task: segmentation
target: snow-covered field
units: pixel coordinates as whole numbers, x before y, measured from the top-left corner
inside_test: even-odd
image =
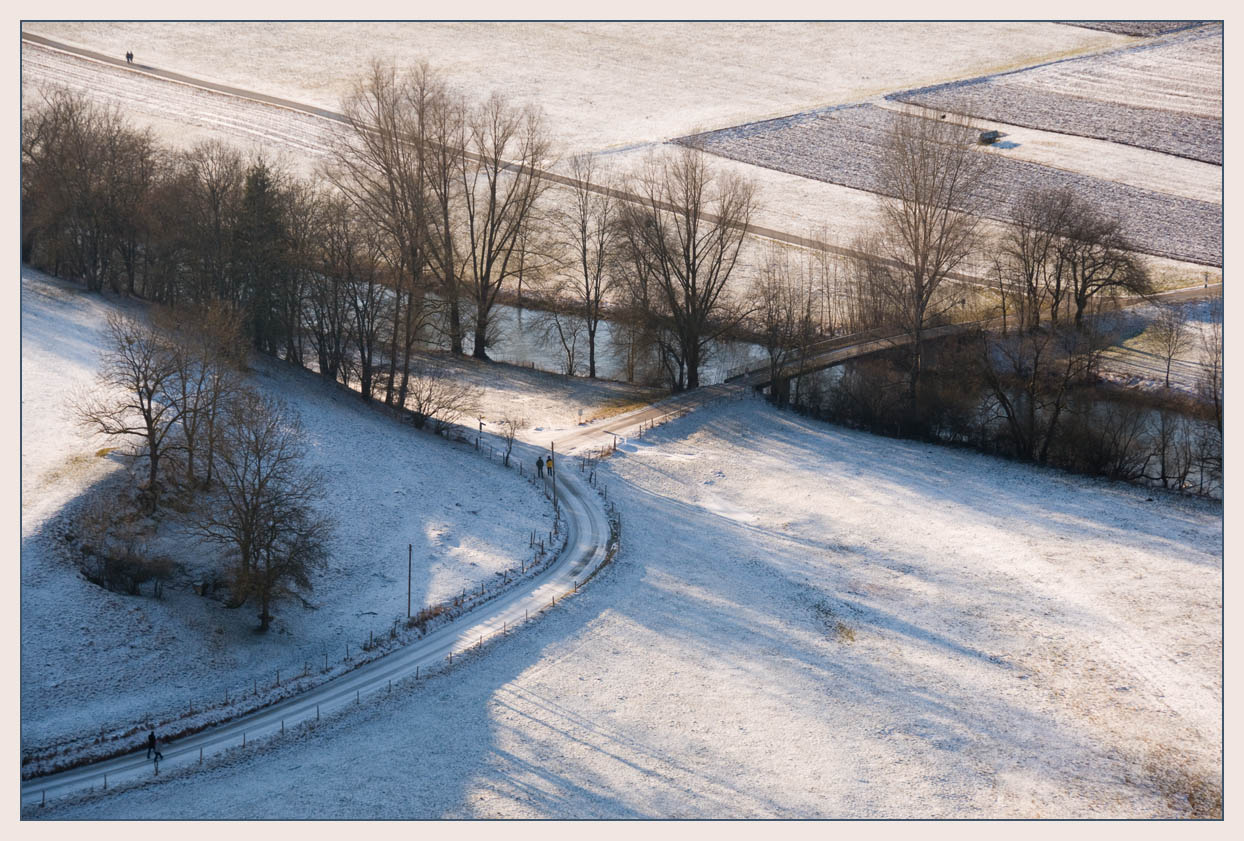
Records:
[[[414,544],[413,603],[417,610],[487,581],[529,556],[528,533],[551,528],[551,507],[534,488],[472,452],[402,425],[312,375],[264,358],[253,359],[252,384],[296,407],[304,423],[311,465],[325,472],[330,491],[321,508],[338,523],[328,569],[319,576],[305,606],[294,600],[278,604],[272,632],[255,635],[254,609],[226,610],[219,602],[194,595],[189,582],[210,551],[177,534],[175,517],[159,527],[156,539],[189,571],[158,600],[110,593],[81,578],[58,539],[70,528],[76,504],[91,494],[105,494],[121,478],[119,461],[94,455],[107,442],[84,433],[72,422],[66,398],[76,386],[91,385],[103,339],[104,314],[113,304],[74,285],[22,268],[22,328],[22,737],[27,748],[90,732],[181,712],[258,683],[271,683],[276,668],[290,675],[325,650],[339,662],[347,642],[356,648],[373,631],[379,634],[405,613],[407,545]],[[534,422],[547,422],[537,406],[531,406]]]
[[[623,552],[580,596],[455,670],[281,742],[257,747],[156,785],[47,807],[47,818],[370,817],[1149,817],[1187,814],[1186,792],[1212,792],[1221,772],[1221,509],[1218,504],[1068,476],[975,455],[845,431],[747,402],[698,411],[654,431],[609,464],[611,495],[623,513]]]
[[[183,147],[212,136],[283,159],[296,169],[309,175],[325,157],[333,126],[329,121],[123,70],[28,43],[23,45],[23,87],[28,101],[52,85],[66,85],[109,105],[116,105],[139,124],[150,124],[164,141]],[[875,197],[867,192],[722,158],[716,161],[719,168],[749,178],[759,185],[754,224],[797,235],[821,235],[833,245],[849,246],[857,234],[867,231],[874,223]],[[1084,157],[1109,160],[1100,176],[1124,184],[1206,202],[1222,200],[1213,190],[1214,174],[1198,171],[1189,187],[1176,174],[1193,161],[1177,161],[1174,170],[1134,159],[1138,150],[1096,140],[1094,150],[1063,151],[1063,146],[1075,138],[1044,139],[1050,148],[1037,159],[1018,154],[1018,158],[1094,176]],[[1162,258],[1149,260],[1161,275],[1164,289],[1184,286],[1200,281],[1203,266]],[[605,150],[599,162],[622,174],[636,169],[655,148],[649,144]],[[256,82],[247,86],[269,93],[296,93],[283,88],[265,88]],[[189,72],[186,65],[171,61],[169,66]],[[44,24],[31,25],[32,31],[41,32]],[[768,111],[747,118],[773,116]],[[687,125],[688,131],[703,126]],[[1077,27],[1054,27],[1074,31]]]
[[[1025,71],[945,84],[893,94],[890,98],[983,118],[1105,139],[1222,165],[1222,73],[1223,37],[1221,24],[1213,24],[1167,35],[1117,51],[1039,66]]]
[[[1218,165],[1165,154],[1151,150],[1070,134],[1042,130],[992,121],[978,122],[980,129],[1000,130],[1003,134],[1002,142],[980,148],[983,152],[1074,172],[1147,190],[1222,205],[1223,169]],[[887,100],[876,102],[880,107],[936,115],[943,113]]]
[[[1220,203],[1193,200],[1001,155],[989,155],[978,193],[973,196],[980,214],[994,218],[1007,218],[1015,196],[1026,188],[1066,189],[1119,215],[1125,234],[1140,252],[1218,266],[1222,259],[1222,209]],[[777,119],[737,126],[687,138],[685,142],[716,155],[870,192],[879,191],[882,179],[878,140],[887,136],[898,116],[892,110],[866,104],[793,115]]]
[[[684,134],[842,102],[857,101],[898,89],[998,71],[1132,42],[1126,36],[1048,23],[627,23],[165,22],[71,22],[27,21],[23,29],[118,56],[131,49],[138,61],[336,110],[354,75],[374,57],[406,64],[424,58],[462,89],[482,95],[496,89],[514,101],[539,102],[548,113],[550,130],[566,154],[661,141]]]

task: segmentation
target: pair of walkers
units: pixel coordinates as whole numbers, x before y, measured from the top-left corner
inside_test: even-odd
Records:
[[[551,456],[543,457],[538,456],[536,460],[537,473],[539,478],[543,478],[546,469],[550,476],[554,473],[554,464]]]
[[[163,760],[163,755],[161,751],[162,743],[156,734],[152,729],[147,739],[147,759],[151,759],[153,755],[157,761]]]

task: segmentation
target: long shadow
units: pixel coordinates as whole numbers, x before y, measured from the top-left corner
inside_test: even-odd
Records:
[[[677,498],[613,478],[610,483],[627,523],[622,556],[576,597],[504,639],[458,662],[455,667],[324,722],[316,731],[265,746],[255,759],[212,766],[187,778],[184,798],[132,791],[48,811],[48,817],[255,818],[598,817],[769,816],[802,817],[991,815],[993,782],[1012,770],[1074,795],[1083,782],[1122,788],[1111,737],[1054,707],[1045,713],[1008,690],[1020,666],[974,642],[970,622],[933,628],[889,605],[852,591],[851,563],[865,553],[732,520]],[[835,746],[834,773],[856,773],[860,785],[812,796],[812,779],[755,777],[769,754],[797,763],[819,744]],[[732,715],[767,734],[806,728],[795,741],[748,741],[743,758],[729,741],[688,735],[714,715]],[[951,606],[1004,596],[966,573],[950,570],[924,578]],[[828,634],[814,606],[819,599],[830,599],[855,628],[859,641],[848,646]],[[745,708],[714,710],[712,699],[684,700],[702,692],[738,693]],[[647,717],[636,723],[626,703],[632,692],[647,693]],[[917,806],[894,807],[892,801],[911,803],[894,786],[916,785],[923,797]],[[727,677],[695,683],[698,665],[709,664]],[[830,445],[851,437],[823,433]],[[921,571],[917,559],[899,561]]]
[[[1198,564],[1212,563],[1191,558],[1182,539],[1203,529],[1205,513],[1220,513],[1221,503],[1164,494],[1119,482],[1072,475],[1056,469],[1012,462],[991,456],[927,444],[883,438],[827,424],[765,407],[765,440],[776,458],[797,464],[808,456],[808,441],[818,441],[814,454],[829,456],[839,474],[867,472],[876,487],[901,495],[918,497],[931,506],[955,505],[958,515],[985,523],[1009,519],[1023,523],[1026,536],[1042,539],[1057,539],[1057,531],[1070,531],[1075,536],[1095,536],[1126,547],[1168,552],[1173,561]],[[1120,521],[1119,512],[1144,502],[1149,496],[1161,499],[1140,513]],[[729,421],[711,419],[703,427],[722,435],[730,435]]]

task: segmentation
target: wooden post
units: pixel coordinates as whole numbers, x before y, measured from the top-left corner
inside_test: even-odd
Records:
[[[278,668],[276,671],[276,685],[279,686],[280,684],[280,673]]]
[[[356,689],[356,704],[361,702],[361,691],[358,689]]]
[[[320,706],[317,702],[316,709],[316,721],[318,722],[320,719]]]
[[[408,619],[411,618],[411,584],[412,576],[413,554],[413,544],[408,544],[408,608],[407,613]]]
[[[281,721],[281,734],[283,735],[285,731],[285,727],[284,720],[283,718]]]
[[[103,786],[104,790],[107,790],[107,774],[104,774]]]
[[[203,748],[201,745],[200,749],[199,758],[199,764],[201,765],[203,761]]]
[[[243,735],[242,746],[245,747],[246,745],[246,734],[244,730]]]
[[[420,668],[417,664],[416,671],[416,681],[417,679],[418,681]]]

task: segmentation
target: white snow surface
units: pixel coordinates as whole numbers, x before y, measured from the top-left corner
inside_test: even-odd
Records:
[[[1052,58],[1099,50],[1135,41],[1126,36],[1049,23],[1015,22],[818,22],[644,22],[115,22],[27,21],[23,30],[119,56],[132,49],[137,64],[149,64],[336,110],[355,76],[374,58],[406,65],[425,58],[458,88],[483,96],[496,89],[513,102],[539,104],[547,113],[551,132],[567,155],[629,144],[659,142],[685,134],[867,98],[896,90],[1021,67]]]
[[[160,600],[111,593],[83,579],[66,555],[59,537],[72,520],[73,505],[90,494],[109,494],[110,482],[124,481],[119,457],[95,457],[104,440],[84,433],[72,420],[66,396],[77,386],[91,387],[103,343],[104,315],[118,303],[23,266],[21,282],[22,340],[22,736],[24,750],[86,734],[184,713],[189,704],[219,703],[227,687],[233,696],[273,682],[278,668],[288,677],[328,652],[330,665],[343,659],[347,642],[356,651],[372,631],[378,636],[406,612],[408,544],[413,544],[413,611],[489,581],[529,556],[529,534],[551,528],[552,508],[533,486],[467,448],[406,427],[311,374],[260,356],[252,360],[251,384],[291,405],[302,416],[310,465],[324,473],[329,493],[320,508],[337,523],[328,568],[316,578],[306,607],[297,600],[279,602],[271,632],[257,636],[254,608],[226,609],[220,602],[194,595],[189,583],[215,552],[181,533],[175,516],[159,525],[158,545],[188,571]]]
[[[1061,474],[973,454],[842,430],[746,401],[699,411],[656,429],[607,464],[606,479],[623,518],[623,548],[615,563],[567,603],[463,665],[301,733],[236,752],[203,768],[104,796],[87,795],[37,812],[50,818],[143,818],[1120,817],[1185,815],[1190,781],[1221,779],[1221,511],[1219,504]]]

